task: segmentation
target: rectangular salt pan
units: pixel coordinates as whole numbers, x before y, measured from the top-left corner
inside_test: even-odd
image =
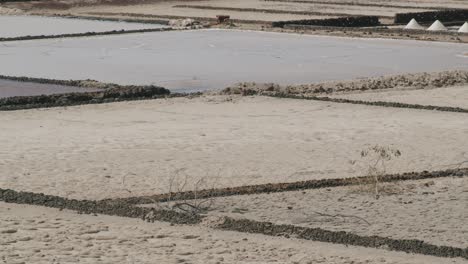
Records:
[[[32,16],[0,16],[0,38],[5,38],[25,36],[53,35],[92,32],[100,32],[118,30],[132,30],[154,28],[160,28],[164,27],[163,25],[153,24],[106,21],[78,19],[50,17]]]
[[[93,79],[104,82],[123,84],[151,84],[160,85],[175,91],[191,91],[221,89],[238,82],[274,82],[284,84],[297,84],[336,80],[342,80],[395,74],[463,69],[468,70],[468,58],[462,55],[466,52],[466,45],[459,44],[396,40],[370,39],[359,39],[245,31],[213,30],[199,30],[197,31],[179,31],[92,37],[0,43],[1,56],[0,65],[0,74],[15,76],[23,76],[58,79]]]

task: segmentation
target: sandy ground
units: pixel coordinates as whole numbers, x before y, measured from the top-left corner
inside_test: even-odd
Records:
[[[289,239],[214,230],[199,226],[171,226],[165,223],[146,223],[141,220],[104,216],[79,215],[71,212],[39,207],[0,203],[0,263],[148,263],[297,263],[301,264],[314,263],[346,264],[383,263],[416,264],[467,263],[461,259],[448,259],[381,250]]]
[[[418,239],[436,245],[459,247],[463,248],[468,247],[468,226],[464,223],[468,216],[468,179],[465,177],[415,181],[381,185],[381,198],[375,199],[369,187],[345,187],[255,195],[237,196],[213,199],[210,214],[250,219],[258,221],[267,221],[279,224],[289,224],[308,227],[316,227],[336,231],[345,231],[366,236],[378,236],[391,237],[397,239]]]
[[[401,149],[402,157],[388,164],[388,172],[397,172],[445,169],[454,163],[467,160],[468,121],[466,114],[391,108],[260,97],[219,97],[186,98],[130,102],[61,108],[4,112],[0,116],[0,187],[59,195],[65,197],[92,199],[132,196],[169,192],[169,180],[187,178],[187,188],[193,188],[197,180],[204,179],[206,183],[198,188],[206,188],[353,176],[363,174],[363,169],[352,164],[348,161],[358,158],[361,150],[375,144]]]
[[[403,103],[427,105],[444,106],[467,108],[468,110],[468,86],[457,86],[451,87],[429,89],[415,89],[411,90],[405,89],[380,91],[358,92],[339,94],[329,96],[335,98],[343,98],[355,100],[374,101],[399,102]]]

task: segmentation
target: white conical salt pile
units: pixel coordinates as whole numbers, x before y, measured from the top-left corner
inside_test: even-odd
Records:
[[[422,26],[413,18],[404,28],[404,29],[419,30],[426,29]]]
[[[460,33],[468,33],[468,22],[465,22],[464,25],[462,25],[458,31]]]
[[[437,20],[426,30],[431,31],[447,31],[448,29],[438,20]]]

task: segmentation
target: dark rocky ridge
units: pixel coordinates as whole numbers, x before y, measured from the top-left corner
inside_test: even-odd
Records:
[[[272,23],[272,27],[279,27],[283,28],[286,25],[311,25],[315,26],[338,27],[373,27],[381,25],[378,16],[356,16],[354,17],[344,17],[324,19],[311,19],[301,20],[281,21],[277,21]]]
[[[111,89],[103,91],[93,92],[74,93],[33,96],[12,97],[0,99],[0,111],[6,111],[37,108],[44,108],[90,104],[108,103],[113,102],[135,100],[148,99],[163,98],[169,95],[169,91],[164,88],[158,87],[135,87],[137,88],[117,89]]]
[[[150,221],[164,221],[179,224],[195,224],[201,222],[201,217],[193,214],[185,214],[178,212],[166,210],[157,210],[150,208],[137,207],[126,204],[127,203],[109,201],[105,202],[86,200],[81,200],[69,199],[57,196],[47,195],[41,193],[19,192],[9,189],[4,189],[0,188],[0,200],[9,203],[24,204],[42,206],[60,209],[66,209],[88,214],[103,214],[107,215],[125,217],[146,219],[150,213],[151,217]]]
[[[395,15],[394,24],[404,24],[409,23],[411,19],[415,19],[419,22],[433,22],[439,20],[443,22],[460,21],[464,21],[468,20],[468,9],[455,9],[451,10],[431,11],[425,12],[399,13]]]

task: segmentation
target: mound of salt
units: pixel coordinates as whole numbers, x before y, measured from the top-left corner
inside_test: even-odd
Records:
[[[468,33],[468,22],[465,22],[460,28],[458,31],[460,33]]]
[[[404,28],[404,29],[413,30],[419,30],[426,29],[422,26],[413,18]]]
[[[431,31],[447,31],[448,29],[438,20],[437,20],[426,30]]]

